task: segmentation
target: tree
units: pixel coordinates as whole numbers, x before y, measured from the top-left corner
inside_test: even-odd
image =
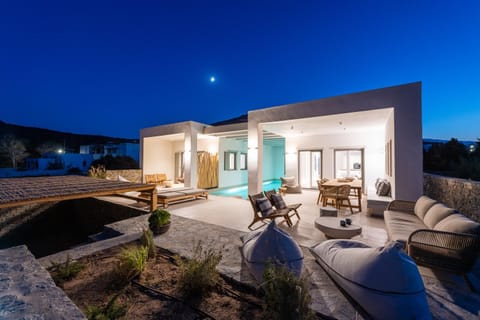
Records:
[[[13,168],[17,168],[17,163],[27,157],[28,153],[26,152],[26,148],[23,142],[15,137],[16,136],[9,134],[5,134],[0,140],[0,153],[5,154],[11,161]]]
[[[46,141],[36,148],[36,150],[40,155],[44,155],[46,153],[52,152],[56,152],[60,149],[64,149],[63,148],[60,143],[59,143],[52,141]]]

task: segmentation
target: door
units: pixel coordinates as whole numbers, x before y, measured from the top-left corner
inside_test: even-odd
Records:
[[[363,149],[345,149],[343,150],[335,150],[335,178],[343,178],[352,177],[358,179],[363,179],[363,170],[364,166],[363,161]]]
[[[319,150],[300,150],[299,153],[299,183],[302,188],[317,188],[317,183],[316,181],[322,178],[322,152]]]

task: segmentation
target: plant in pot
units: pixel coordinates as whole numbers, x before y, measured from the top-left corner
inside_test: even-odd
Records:
[[[169,230],[170,224],[170,214],[167,210],[163,209],[157,209],[153,211],[152,212],[148,220],[149,224],[149,227],[152,231],[156,235],[164,233]]]

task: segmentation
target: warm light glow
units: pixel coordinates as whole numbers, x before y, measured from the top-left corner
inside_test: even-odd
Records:
[[[58,149],[57,152],[58,153],[60,154],[64,152],[63,151],[62,149]]]
[[[213,76],[210,77],[210,82],[213,83],[216,81],[216,78]]]

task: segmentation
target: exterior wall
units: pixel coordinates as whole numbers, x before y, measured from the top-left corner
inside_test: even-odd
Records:
[[[252,159],[249,152],[249,193],[256,193],[262,188],[258,178],[263,176],[262,169],[253,163],[250,167],[250,161],[261,161],[262,144],[258,140],[261,135],[259,127],[263,123],[300,119],[346,113],[390,108],[394,110],[394,124],[393,131],[394,143],[393,180],[396,186],[391,197],[408,200],[416,200],[423,192],[423,174],[421,94],[421,82],[367,91],[312,101],[250,111],[248,115],[248,143],[252,150],[252,157],[257,152],[256,156]]]
[[[365,188],[368,190],[371,185],[372,187],[378,177],[383,177],[384,173],[384,141],[385,131],[381,130],[380,131],[362,132],[351,134],[325,135],[294,137],[286,139],[287,160],[286,175],[298,177],[298,150],[322,150],[322,170],[323,178],[334,179],[334,150],[345,148],[364,148],[364,172]]]
[[[246,141],[230,139],[221,138],[219,141],[219,175],[218,173],[219,181],[219,188],[233,186],[237,186],[248,183],[248,170],[239,170],[239,152],[247,153],[247,145]],[[232,171],[228,170],[224,170],[224,156],[226,151],[233,151],[237,152],[237,169]]]
[[[428,174],[424,174],[424,191],[426,195],[436,200],[441,202],[450,207],[456,209],[467,216],[480,223],[480,182],[474,181]]]
[[[266,181],[274,179],[278,179],[282,176],[284,176],[284,170],[285,172],[284,165],[285,161],[284,160],[284,147],[276,146],[264,145],[263,154],[263,181]]]
[[[143,175],[148,174],[165,173],[169,179],[173,179],[174,175],[174,160],[173,143],[169,141],[162,140],[161,138],[144,138],[143,159]]]

